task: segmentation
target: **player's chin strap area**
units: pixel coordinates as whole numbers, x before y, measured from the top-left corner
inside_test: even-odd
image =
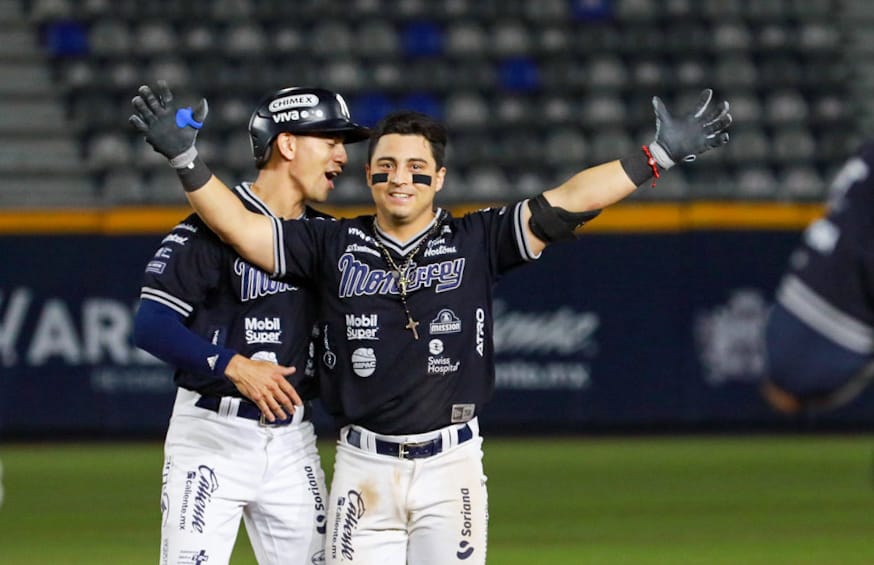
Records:
[[[570,212],[560,207],[552,206],[541,192],[537,197],[530,199],[528,203],[531,214],[529,225],[534,235],[546,243],[550,243],[575,239],[575,230],[600,214],[601,210],[596,210],[578,213]]]

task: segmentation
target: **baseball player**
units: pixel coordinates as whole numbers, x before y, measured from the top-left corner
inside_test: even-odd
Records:
[[[455,218],[434,204],[435,194],[444,187],[447,132],[442,124],[416,112],[399,112],[386,117],[372,130],[366,172],[377,214],[332,222],[284,221],[251,214],[236,202],[193,150],[197,129],[165,127],[166,117],[151,104],[137,108],[149,126],[145,138],[159,152],[172,159],[184,145],[189,156],[175,163],[189,200],[202,217],[243,256],[282,281],[302,279],[318,284],[321,309],[322,399],[341,423],[328,515],[325,563],[445,565],[456,562],[483,564],[486,558],[487,498],[478,417],[494,391],[494,368],[492,290],[500,275],[537,258],[548,243],[573,239],[576,228],[670,167],[728,141],[729,104],[712,104],[712,92],[707,90],[694,113],[675,120],[658,98],[654,99],[658,128],[655,140],[625,158],[583,170],[563,184],[533,198]]]
[[[791,256],[789,267],[776,293],[776,302],[769,316],[766,328],[766,344],[769,368],[763,391],[767,399],[778,409],[787,412],[815,409],[831,409],[849,401],[869,383],[874,373],[874,238],[874,218],[870,215],[874,205],[874,140],[870,140],[842,168],[832,183],[826,215],[808,226],[798,247]]]
[[[307,403],[318,394],[311,339],[315,321],[315,295],[307,286],[271,280],[265,272],[241,257],[193,214],[177,225],[163,240],[145,269],[145,278],[135,322],[135,344],[176,367],[175,378],[178,390],[166,438],[162,485],[161,564],[228,563],[242,516],[259,564],[321,564],[326,524],[327,492]],[[287,88],[268,95],[253,112],[249,125],[254,156],[259,172],[254,183],[241,183],[230,194],[241,207],[265,218],[324,219],[323,215],[306,205],[307,201],[323,202],[347,160],[344,143],[359,141],[367,137],[367,130],[353,122],[340,95],[318,88]],[[197,123],[207,114],[205,105],[173,115],[178,123]],[[173,95],[163,82],[153,102],[168,112]],[[309,113],[288,120],[276,119],[286,108],[306,103]],[[131,116],[135,127],[149,131],[138,116]]]

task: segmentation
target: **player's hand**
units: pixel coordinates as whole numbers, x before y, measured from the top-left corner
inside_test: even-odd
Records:
[[[780,412],[787,414],[795,414],[801,411],[803,406],[799,399],[778,387],[769,381],[765,381],[761,386],[760,391],[765,400],[775,409]]]
[[[718,104],[712,104],[713,90],[705,89],[701,94],[695,112],[682,117],[672,117],[662,101],[657,95],[652,99],[656,120],[656,131],[655,138],[649,147],[654,159],[664,169],[668,169],[680,161],[693,161],[701,154],[711,149],[726,144],[730,138],[727,129],[732,121],[728,102],[724,101]]]
[[[233,356],[225,371],[226,375],[243,395],[257,405],[267,420],[273,423],[276,419],[283,420],[295,412],[295,406],[301,406],[303,403],[296,390],[285,378],[295,372],[295,368],[282,366],[268,361],[250,359],[238,354]]]
[[[201,99],[196,107],[179,108],[172,104],[173,95],[165,81],[158,80],[156,93],[147,85],[140,86],[138,93],[132,100],[134,112],[129,118],[129,122],[145,136],[146,141],[159,153],[166,157],[174,168],[183,168],[188,166],[197,155],[195,144],[196,137],[208,113],[208,106],[205,99]]]

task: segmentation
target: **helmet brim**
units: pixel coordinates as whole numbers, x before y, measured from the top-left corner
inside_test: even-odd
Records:
[[[289,130],[289,133],[300,135],[323,135],[338,136],[343,138],[344,143],[353,143],[363,141],[369,138],[370,134],[370,129],[350,121],[339,119],[334,120],[323,121],[313,124],[311,128],[305,126]]]

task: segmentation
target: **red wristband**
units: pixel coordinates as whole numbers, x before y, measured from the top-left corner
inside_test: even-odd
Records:
[[[645,154],[647,158],[647,163],[651,169],[653,173],[653,181],[650,187],[655,187],[657,181],[660,177],[660,173],[658,168],[658,164],[652,155],[647,145],[643,145],[642,149]]]

